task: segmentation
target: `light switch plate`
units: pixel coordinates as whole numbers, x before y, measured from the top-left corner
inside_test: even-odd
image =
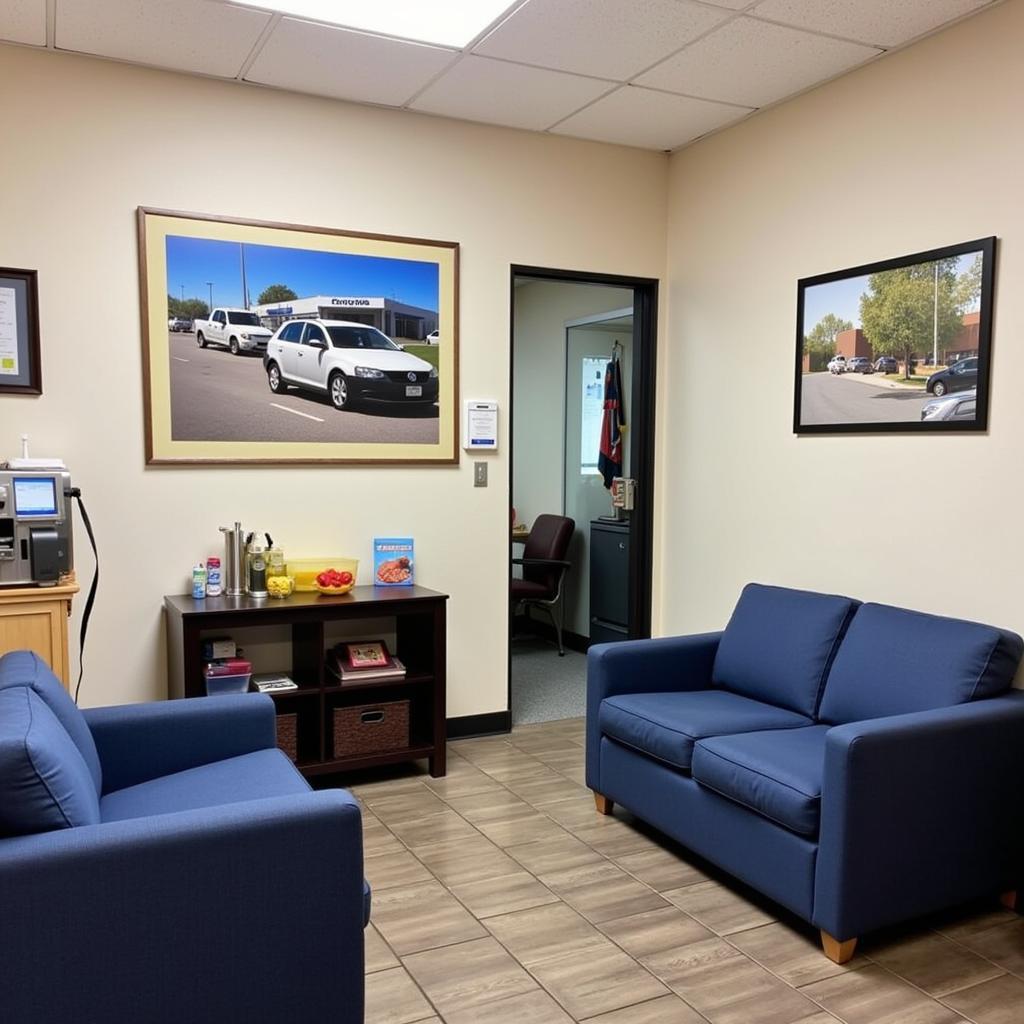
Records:
[[[474,487],[486,487],[488,484],[488,464],[485,462],[474,462]]]

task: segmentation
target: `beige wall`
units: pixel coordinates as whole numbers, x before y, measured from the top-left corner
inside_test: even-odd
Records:
[[[759,580],[834,591],[997,623],[1023,631],[1021,530],[1021,441],[1024,425],[1018,368],[1024,328],[1024,204],[1024,135],[1020,132],[1024,73],[1024,2],[1015,0],[686,150],[671,159],[669,343],[662,384],[670,395],[663,422],[668,439],[661,473],[664,575],[661,629],[667,633],[722,625],[744,581]],[[792,418],[796,283],[798,278],[994,234],[999,236],[990,431],[975,436],[793,436]]]
[[[509,264],[517,263],[655,277],[664,275],[667,161],[663,155],[356,106],[67,56],[0,46],[0,94],[18,97],[4,109],[5,148],[0,195],[0,265],[39,269],[44,391],[41,399],[0,399],[0,454],[16,453],[21,431],[31,433],[33,453],[63,455],[84,493],[101,548],[103,575],[90,635],[83,705],[153,699],[165,695],[162,595],[183,590],[191,563],[221,547],[217,526],[235,520],[270,530],[290,554],[339,553],[368,559],[373,534],[414,534],[421,583],[449,593],[449,716],[491,712],[506,707],[507,414],[500,453],[491,457],[489,489],[473,489],[470,461],[455,468],[146,469],[144,455],[135,209],[138,205],[461,241],[461,397],[498,398],[506,414],[509,389]],[[78,567],[83,578],[92,570],[83,532],[77,529]],[[222,159],[234,146],[254,155],[242,165]],[[261,134],[275,137],[257,157]]]

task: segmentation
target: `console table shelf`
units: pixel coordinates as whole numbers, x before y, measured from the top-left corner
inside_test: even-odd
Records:
[[[272,694],[277,714],[297,716],[297,767],[308,777],[427,758],[431,776],[445,775],[446,647],[446,595],[420,587],[386,588],[360,586],[341,596],[297,593],[284,600],[221,596],[196,600],[187,595],[165,596],[169,698],[186,698],[206,696],[201,641],[206,637],[240,628],[290,626],[292,663],[289,672],[299,689]],[[368,680],[357,684],[339,684],[325,667],[325,654],[328,644],[325,627],[330,623],[393,619],[396,655],[408,667],[405,679]],[[410,745],[400,749],[333,757],[333,709],[352,705],[381,703],[408,699],[410,708]]]

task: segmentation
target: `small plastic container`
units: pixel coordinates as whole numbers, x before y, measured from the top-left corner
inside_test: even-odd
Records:
[[[288,597],[294,592],[295,586],[295,581],[291,576],[285,575],[268,575],[267,582],[267,587],[268,593],[271,598],[283,599]]]
[[[205,674],[207,695],[213,696],[217,695],[236,694],[246,693],[249,689],[251,673],[242,673],[233,675],[215,675]]]
[[[296,592],[317,592],[316,575],[328,569],[334,569],[340,572],[346,571],[350,572],[355,580],[358,575],[358,559],[339,557],[323,557],[319,558],[311,558],[289,559],[287,563],[288,574],[294,578]]]

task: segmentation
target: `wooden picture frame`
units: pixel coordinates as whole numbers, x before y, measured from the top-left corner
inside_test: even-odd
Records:
[[[36,270],[0,267],[0,394],[37,396],[42,394],[38,285],[38,274]]]
[[[458,243],[139,207],[138,224],[147,464],[278,464],[450,465],[458,463]]]
[[[797,434],[987,431],[989,413],[996,240],[994,236],[798,280],[793,430]]]

